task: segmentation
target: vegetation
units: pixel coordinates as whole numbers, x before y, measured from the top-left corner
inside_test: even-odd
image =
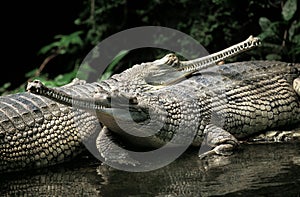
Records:
[[[78,19],[74,21],[78,28],[77,32],[72,32],[68,35],[58,35],[54,37],[53,42],[42,48],[38,53],[46,58],[39,68],[26,73],[26,78],[30,80],[36,78],[47,82],[47,85],[58,86],[68,83],[76,76],[77,70],[85,55],[96,45],[102,40],[115,33],[133,27],[151,25],[169,27],[183,32],[191,36],[197,40],[211,53],[222,49],[245,39],[251,34],[255,36],[259,36],[263,42],[262,47],[232,59],[230,61],[257,59],[278,60],[292,62],[300,62],[300,10],[296,0],[262,0],[258,1],[250,0],[217,0],[199,1],[177,0],[156,0],[148,1],[126,0],[85,0],[81,11],[78,15]],[[133,64],[154,59],[162,56],[162,51],[153,51],[147,49],[135,51],[123,51],[112,63],[108,68],[105,74],[105,78],[109,77],[112,73],[120,72]],[[61,70],[61,75],[55,76],[44,72],[44,68],[47,67],[49,62],[55,63],[57,56],[63,56],[68,57],[64,63],[67,66]],[[8,92],[9,84],[4,84],[0,89],[0,93]],[[14,91],[23,91],[22,87]],[[92,71],[87,65],[86,69]]]

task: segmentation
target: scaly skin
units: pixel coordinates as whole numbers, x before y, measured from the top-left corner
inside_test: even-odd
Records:
[[[6,172],[52,165],[69,160],[81,152],[84,148],[82,142],[91,138],[99,133],[99,124],[95,115],[85,111],[62,105],[55,101],[42,97],[27,93],[22,93],[13,95],[0,97],[0,172]],[[259,45],[259,38],[249,37],[247,40],[222,51],[205,57],[190,61],[179,61],[175,55],[169,55],[157,61],[137,65],[121,74],[114,76],[105,82],[89,84],[75,83],[56,89],[74,96],[84,97],[89,98],[100,94],[107,101],[105,104],[110,105],[109,101],[114,95],[118,96],[120,90],[125,94],[124,98],[127,99],[127,92],[142,92],[152,90],[151,82],[164,86],[183,80],[188,76],[200,69],[205,68],[213,64]],[[164,76],[161,78],[152,78],[158,73]],[[67,102],[61,102],[67,105],[71,98],[67,98]],[[147,68],[145,73],[143,68]]]
[[[300,107],[299,96],[293,88],[293,81],[299,77],[300,64],[295,64],[272,61],[250,61],[248,62],[240,62],[212,67],[208,70],[203,70],[193,74],[184,80],[165,86],[158,86],[147,84],[146,80],[121,80],[127,74],[113,76],[110,80],[100,83],[98,92],[102,93],[95,96],[96,102],[87,98],[74,98],[70,100],[66,99],[69,95],[46,87],[38,82],[32,85],[37,89],[30,90],[54,99],[60,102],[77,107],[97,110],[98,119],[113,133],[118,133],[127,139],[130,143],[157,148],[169,142],[175,145],[186,145],[192,138],[192,144],[199,147],[205,138],[206,144],[214,148],[206,153],[200,153],[200,157],[204,157],[210,154],[226,154],[240,144],[237,140],[242,140],[271,129],[278,129],[292,126],[300,122]],[[105,143],[99,138],[98,149],[103,155],[110,157],[108,153],[103,152],[104,148],[116,152],[120,151],[120,155],[126,154],[111,143],[107,143],[107,137]],[[116,89],[107,96],[103,92],[102,83],[109,84],[110,89]],[[128,134],[129,132],[151,136],[143,138]],[[147,69],[144,65],[140,65],[139,70]],[[129,70],[124,73],[134,74]],[[106,135],[109,131],[104,127]],[[136,86],[138,91],[133,91]]]
[[[28,93],[20,93],[1,97],[0,98],[0,173],[40,167],[52,165],[66,161],[81,153],[85,149],[82,142],[95,134],[99,131],[99,124],[96,118],[93,114],[82,110],[78,110],[58,103],[44,97]],[[59,89],[74,94],[77,92],[88,97],[96,88],[91,85],[78,85],[74,86],[70,85]]]

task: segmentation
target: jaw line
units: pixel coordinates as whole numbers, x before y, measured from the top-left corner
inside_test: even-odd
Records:
[[[147,114],[142,110],[139,110],[135,108],[128,108],[130,107],[124,108],[120,108],[116,107],[110,108],[106,107],[102,107],[100,110],[96,110],[96,113],[98,117],[101,116],[108,116],[115,119],[125,121],[132,122],[132,121],[136,123],[137,122],[142,122],[148,119],[149,118]],[[99,119],[100,121],[101,123],[101,119]]]
[[[96,113],[99,121],[104,125],[114,132],[115,132],[124,136],[148,137],[153,135],[153,133],[148,129],[152,130],[154,128],[147,125],[150,121],[148,114],[141,110],[133,109],[129,110],[129,108],[103,108],[105,109],[97,110]]]

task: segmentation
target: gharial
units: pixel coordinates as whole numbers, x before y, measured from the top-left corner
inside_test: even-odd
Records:
[[[299,64],[270,61],[258,61],[240,62],[218,66],[213,64],[258,45],[259,39],[251,37],[245,41],[222,51],[199,59],[188,61],[179,61],[175,55],[170,54],[159,60],[153,62],[143,63],[101,82],[88,83],[78,80],[68,85],[54,89],[48,88],[38,81],[34,81],[28,84],[27,90],[44,96],[39,96],[29,93],[22,93],[1,97],[0,120],[0,171],[4,172],[51,165],[66,161],[85,149],[81,142],[90,141],[95,144],[99,152],[105,159],[115,161],[120,156],[128,156],[112,142],[111,138],[119,136],[133,144],[156,148],[161,146],[170,141],[175,145],[187,144],[191,139],[191,144],[198,146],[204,141],[214,149],[200,155],[204,156],[210,154],[225,154],[237,146],[239,140],[270,129],[295,124],[299,122]],[[125,132],[129,129],[141,137],[132,135]],[[97,114],[90,113],[89,109],[97,110]],[[103,126],[100,132],[99,120]]]

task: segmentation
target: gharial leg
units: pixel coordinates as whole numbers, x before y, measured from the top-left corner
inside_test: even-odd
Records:
[[[234,150],[239,146],[239,142],[238,141],[233,135],[221,128],[217,126],[210,124],[208,125],[207,125],[204,131],[205,135],[206,135],[199,152],[199,156],[201,160],[202,159],[208,156],[215,155],[221,155],[225,156],[227,155],[231,155],[233,151]]]
[[[104,160],[104,163],[110,165],[110,164],[122,166],[120,165],[128,165],[135,166],[139,164],[139,162],[132,158],[131,157],[126,149],[122,147],[121,143],[116,137],[112,135],[108,128],[104,126],[100,132],[96,140],[96,145],[99,152],[101,156]]]

